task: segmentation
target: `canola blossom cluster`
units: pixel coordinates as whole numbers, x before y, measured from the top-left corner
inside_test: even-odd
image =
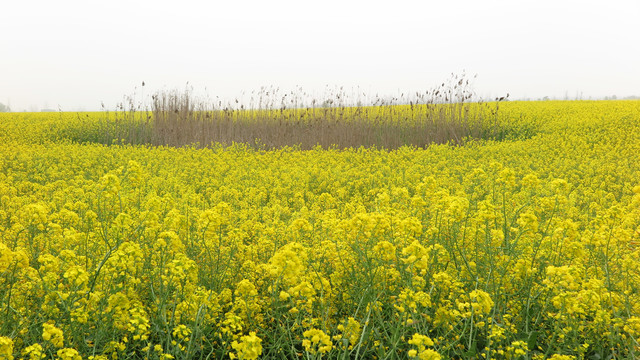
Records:
[[[503,141],[471,141],[463,146],[435,145],[422,149],[403,147],[392,151],[376,149],[257,150],[241,145],[203,149],[79,143],[64,136],[81,116],[85,127],[96,114],[0,114],[0,359],[253,359],[262,358],[541,359],[632,359],[640,355],[640,101],[578,101],[574,102],[517,102],[501,104],[502,114],[518,128],[531,129],[530,135]]]

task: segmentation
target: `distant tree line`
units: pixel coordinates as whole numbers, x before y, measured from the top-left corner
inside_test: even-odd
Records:
[[[11,108],[7,105],[5,105],[2,103],[0,103],[0,112],[11,112]]]

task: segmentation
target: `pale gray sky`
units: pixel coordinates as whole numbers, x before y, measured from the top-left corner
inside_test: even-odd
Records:
[[[110,109],[135,90],[141,97],[140,84],[145,80],[144,96],[161,89],[184,89],[187,82],[196,90],[227,98],[267,85],[291,89],[296,85],[321,93],[326,85],[359,86],[369,92],[394,93],[398,90],[426,90],[447,79],[450,73],[478,74],[474,89],[482,96],[495,96],[510,92],[513,98],[565,97],[592,97],[640,95],[640,0],[577,1],[557,0],[512,1],[500,0],[411,1],[285,0],[196,1],[78,0],[11,0],[3,2],[0,17],[0,103],[9,103],[14,111],[35,110],[45,107],[67,110],[98,110],[102,101]]]

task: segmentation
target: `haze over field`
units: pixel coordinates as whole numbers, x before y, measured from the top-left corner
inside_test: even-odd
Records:
[[[0,33],[4,34],[0,48],[0,103],[7,104],[15,111],[38,111],[44,108],[68,110],[99,110],[101,102],[111,109],[127,94],[135,93],[141,99],[160,89],[184,89],[187,82],[198,92],[230,99],[267,84],[291,90],[297,85],[322,95],[326,86],[359,87],[370,95],[429,89],[447,79],[450,73],[478,74],[474,89],[482,96],[492,97],[510,93],[512,98],[602,98],[616,94],[618,98],[640,94],[640,47],[637,40],[640,2],[633,0],[595,1],[440,1],[418,2],[340,1],[304,2],[281,0],[272,2],[250,1],[201,2],[189,0],[181,2],[114,0],[100,3],[72,0],[54,2],[34,0],[6,2],[0,15]],[[140,87],[143,80],[146,84],[143,92]]]

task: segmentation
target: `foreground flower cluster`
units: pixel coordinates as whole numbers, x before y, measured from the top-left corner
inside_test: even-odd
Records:
[[[53,122],[60,130],[77,115],[1,115],[0,127],[0,359],[153,359],[268,358],[551,359],[634,358],[640,356],[640,166],[640,102],[552,102],[503,104],[515,121],[538,133],[523,140],[471,143],[464,147],[434,146],[421,150],[404,147],[397,150],[251,150],[242,146],[208,149],[74,144],[47,130]]]

